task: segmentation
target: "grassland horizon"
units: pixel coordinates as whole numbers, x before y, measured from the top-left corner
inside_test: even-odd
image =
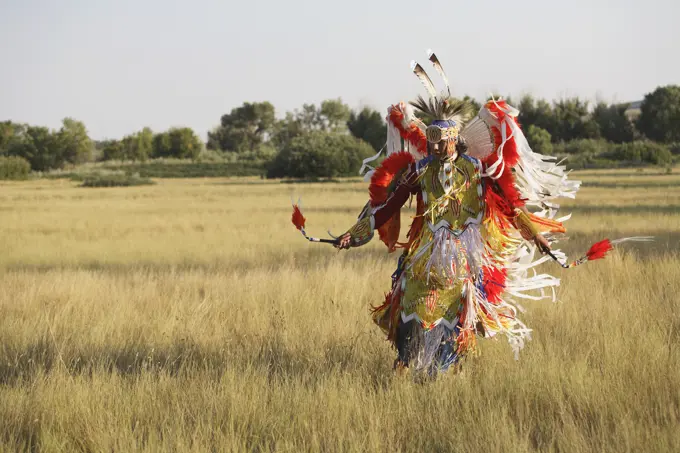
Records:
[[[357,451],[620,452],[635,451],[672,452],[680,449],[680,175],[655,171],[605,170],[573,173],[585,183],[575,200],[564,200],[564,211],[573,213],[562,249],[569,254],[583,252],[589,244],[604,237],[655,235],[655,243],[624,247],[609,258],[566,271],[549,262],[540,269],[563,278],[557,301],[529,301],[522,319],[535,332],[517,361],[504,340],[482,340],[479,355],[465,362],[464,371],[424,384],[396,378],[391,369],[394,353],[370,318],[369,307],[381,301],[397,260],[376,240],[364,247],[339,253],[326,245],[306,243],[290,223],[290,197],[302,196],[310,234],[341,233],[351,225],[366,199],[366,183],[351,181],[321,184],[285,184],[253,178],[160,179],[152,186],[117,188],[81,188],[77,182],[60,179],[0,183],[0,451],[73,452],[126,451]],[[402,225],[413,212],[405,210]]]

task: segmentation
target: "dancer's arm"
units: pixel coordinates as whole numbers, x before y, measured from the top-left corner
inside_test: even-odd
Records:
[[[507,207],[506,215],[510,217],[514,226],[520,233],[524,239],[533,241],[542,253],[546,253],[551,250],[550,244],[547,240],[540,232],[538,227],[531,219],[530,213],[526,207],[523,199],[521,198],[514,181],[514,175],[510,169],[506,168],[502,175],[492,183],[492,187],[488,188],[502,197]]]
[[[357,247],[366,244],[373,237],[373,232],[385,224],[393,215],[399,211],[409,198],[417,189],[415,172],[411,171],[404,175],[393,192],[389,196],[385,203],[373,209],[370,215],[363,218],[338,239],[336,247],[340,249],[346,249],[352,247]]]
[[[534,241],[539,250],[544,254],[551,250],[550,244],[544,236],[539,231],[537,226],[532,221],[528,210],[525,206],[515,207],[516,214],[514,221],[515,226],[519,231],[523,238]]]

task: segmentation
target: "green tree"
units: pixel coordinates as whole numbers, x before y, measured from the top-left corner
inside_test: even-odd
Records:
[[[32,169],[38,171],[44,171],[56,168],[62,168],[66,163],[80,164],[91,160],[94,146],[83,123],[66,117],[62,123],[62,127],[57,131],[51,131],[47,128],[14,123],[8,121],[0,123],[0,154],[22,157],[30,163]]]
[[[143,130],[127,136],[122,139],[119,147],[120,147],[121,156],[117,158],[122,160],[143,161],[147,160],[153,153],[154,149],[154,135],[150,128],[144,128]],[[115,146],[112,151],[116,151]]]
[[[549,132],[552,136],[556,130],[554,113],[551,104],[542,99],[536,100],[530,95],[525,95],[521,98],[517,107],[520,112],[518,118],[520,125],[526,130],[533,125]]]
[[[61,152],[61,145],[54,134],[47,127],[29,126],[21,127],[18,137],[16,134],[12,144],[9,148],[7,154],[24,158],[30,163],[32,169],[36,171],[44,171],[56,168],[60,168],[64,163],[63,155]]]
[[[323,122],[322,122],[320,110],[313,104],[303,104],[302,108],[294,112],[294,117],[296,121],[300,126],[304,132],[309,132],[322,129]]]
[[[555,127],[554,131],[547,129],[556,140],[568,141],[576,139],[596,139],[600,137],[600,132],[597,123],[593,121],[588,109],[588,101],[584,101],[576,97],[559,100],[554,103],[553,108]]]
[[[352,111],[347,122],[347,126],[351,134],[355,137],[363,140],[370,144],[376,151],[380,150],[384,145],[386,141],[386,124],[379,112],[365,106],[359,113]]]
[[[285,118],[276,122],[272,136],[272,142],[277,148],[282,149],[288,145],[293,139],[303,134],[315,131],[328,132],[336,132],[341,133],[347,131],[347,124],[351,115],[351,111],[347,105],[342,103],[341,99],[324,100],[319,107],[313,104],[304,104],[301,108],[291,112],[287,112]]]
[[[168,131],[156,134],[155,134],[153,138],[153,152],[152,156],[155,158],[164,157],[172,157],[172,146],[169,133]]]
[[[135,149],[134,155],[130,156],[132,160],[136,160],[143,161],[147,160],[153,153],[153,133],[151,129],[146,127],[135,135]]]
[[[466,94],[462,100],[468,102],[471,106],[472,110],[475,115],[481,110],[481,104],[477,101],[471,97],[467,95]]]
[[[193,159],[197,158],[203,148],[203,144],[200,139],[191,128],[188,128],[176,128],[170,129],[169,134],[173,155],[178,158]]]
[[[625,114],[626,106],[608,105],[600,101],[595,107],[592,114],[592,118],[598,125],[602,138],[615,143],[621,143],[634,141],[635,136],[634,126]]]
[[[637,123],[638,130],[648,138],[655,141],[670,143],[680,141],[680,86],[676,85],[667,85],[669,86],[659,87],[653,92],[646,95],[642,104],[640,116]]]
[[[545,155],[551,155],[553,151],[553,147],[551,141],[551,136],[549,132],[544,129],[532,124],[527,129],[526,138],[533,151]]]
[[[283,148],[295,138],[309,131],[297,115],[291,112],[287,112],[284,119],[277,121],[272,138],[272,143],[279,149]]]
[[[153,139],[153,157],[164,158],[168,157],[186,159],[193,159],[197,158],[203,148],[203,144],[200,139],[191,128],[172,128],[166,132],[155,135]]]
[[[125,160],[125,153],[124,146],[122,141],[116,140],[108,140],[104,146],[102,150],[102,156],[103,160]]]
[[[268,171],[268,177],[291,177],[296,178],[329,177],[356,175],[361,165],[362,160],[374,153],[370,145],[363,141],[349,135],[319,131],[313,131],[301,135],[295,138],[281,150],[272,163]]]
[[[88,135],[85,125],[81,122],[70,118],[65,118],[62,122],[62,127],[56,134],[59,150],[57,159],[61,161],[60,166],[66,162],[73,164],[80,164],[91,160],[94,146]]]
[[[319,111],[319,117],[322,130],[332,132],[341,132],[346,130],[347,122],[349,120],[351,112],[350,108],[339,98],[337,99],[324,100],[321,104]]]
[[[252,150],[268,140],[273,132],[276,122],[274,106],[268,102],[246,103],[221,117],[220,125],[208,134],[208,141],[207,145],[208,149],[239,152]]]
[[[11,144],[15,139],[15,125],[10,121],[4,121],[0,123],[0,155],[6,154]]]

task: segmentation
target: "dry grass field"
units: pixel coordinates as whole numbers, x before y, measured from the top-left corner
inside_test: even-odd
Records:
[[[517,362],[504,340],[482,340],[480,355],[466,362],[464,372],[424,384],[394,377],[391,369],[394,353],[370,319],[368,306],[381,301],[397,260],[377,240],[365,247],[339,253],[327,245],[306,243],[290,223],[290,196],[302,196],[310,234],[340,233],[350,226],[366,198],[364,182],[291,185],[253,179],[159,180],[156,186],[88,190],[66,180],[0,183],[0,451],[71,452],[206,451],[509,452],[680,452],[680,176],[630,170],[575,173],[585,184],[576,201],[564,204],[573,214],[564,251],[577,253],[603,237],[655,235],[655,243],[626,245],[611,257],[566,272],[550,262],[543,268],[563,278],[558,301],[527,302],[523,319],[535,332]]]

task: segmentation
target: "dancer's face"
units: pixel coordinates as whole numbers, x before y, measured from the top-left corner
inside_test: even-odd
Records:
[[[427,144],[430,148],[430,153],[440,158],[448,156],[453,159],[457,158],[457,154],[454,140],[443,140],[435,144]]]

